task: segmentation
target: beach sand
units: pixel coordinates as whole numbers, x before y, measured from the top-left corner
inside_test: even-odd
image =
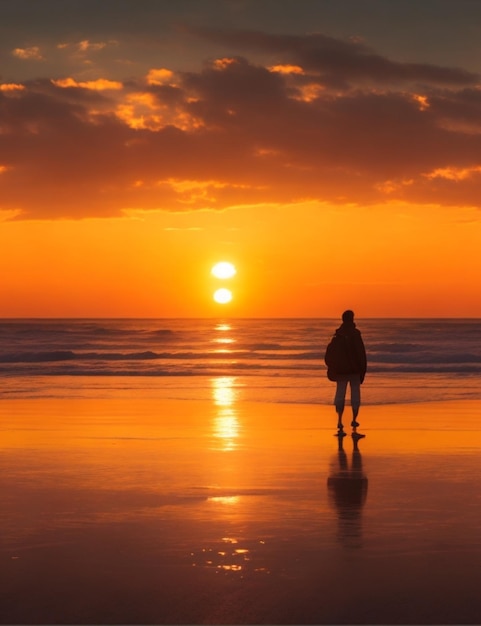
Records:
[[[52,400],[4,400],[0,403],[1,583],[0,589],[1,623],[18,624],[481,624],[481,542],[480,403],[475,401],[361,407],[360,420],[366,437],[355,452],[351,438],[346,436],[342,452],[334,435],[335,409],[325,406],[234,402],[220,393],[210,402],[137,398]]]

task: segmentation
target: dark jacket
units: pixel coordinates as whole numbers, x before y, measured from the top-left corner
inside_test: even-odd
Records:
[[[334,338],[330,343],[326,350],[325,357],[325,362],[328,368],[328,376],[330,380],[337,380],[343,376],[348,376],[354,374],[359,374],[362,383],[366,374],[367,364],[366,351],[360,331],[356,327],[355,323],[343,323],[335,332]]]

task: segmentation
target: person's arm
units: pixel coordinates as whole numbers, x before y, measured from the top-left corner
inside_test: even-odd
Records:
[[[361,383],[363,382],[367,369],[367,357],[364,343],[361,335],[359,332],[357,346],[358,356],[358,360],[360,367],[360,371]]]

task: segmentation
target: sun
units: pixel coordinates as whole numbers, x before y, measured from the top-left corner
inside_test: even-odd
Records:
[[[232,277],[236,274],[236,268],[232,263],[228,262],[222,261],[213,266],[211,272],[216,278],[223,279],[228,279]]]
[[[219,288],[221,289],[216,290],[213,296],[214,300],[218,303],[220,304],[224,304],[229,303],[232,299],[233,296],[231,291],[229,289],[223,288]]]

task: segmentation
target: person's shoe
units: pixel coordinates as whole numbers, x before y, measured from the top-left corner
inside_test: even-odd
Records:
[[[334,434],[335,437],[342,438],[346,436],[346,433],[341,429],[339,429],[337,433]]]
[[[354,419],[351,423],[351,427],[356,428],[360,425],[359,422],[358,422]]]
[[[361,439],[366,437],[365,436],[367,435],[356,432],[353,432],[351,436],[352,436],[352,439],[356,442]]]

